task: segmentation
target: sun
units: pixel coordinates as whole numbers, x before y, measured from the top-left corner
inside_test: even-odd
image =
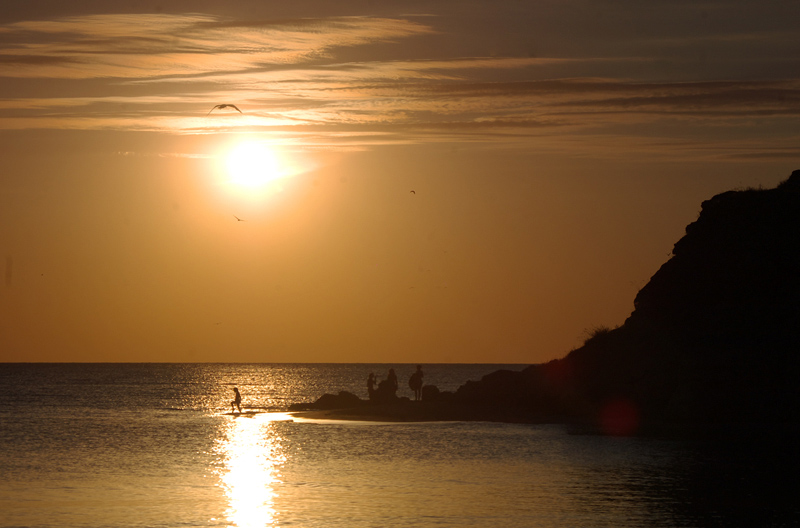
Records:
[[[224,190],[224,194],[233,199],[259,205],[289,189],[296,188],[292,180],[296,177],[316,170],[318,165],[312,157],[300,154],[284,143],[256,137],[235,138],[225,145],[221,146],[214,156],[214,184],[217,189]]]
[[[285,176],[278,158],[275,153],[269,146],[259,142],[247,141],[239,144],[229,151],[226,157],[226,170],[230,184],[236,188],[246,191],[254,191],[262,189],[277,180]]]

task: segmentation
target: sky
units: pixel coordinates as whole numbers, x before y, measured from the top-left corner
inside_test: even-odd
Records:
[[[800,167],[800,1],[755,1],[619,0],[255,1],[4,1],[0,10],[0,361],[226,362],[539,363],[562,357],[581,344],[593,329],[621,325],[632,311],[634,296],[665,261],[704,201],[726,190],[774,186]]]

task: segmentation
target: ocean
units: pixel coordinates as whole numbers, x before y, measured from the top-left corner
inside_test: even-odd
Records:
[[[757,433],[726,440],[605,437],[573,434],[563,425],[527,425],[477,422],[411,423],[377,423],[298,420],[285,413],[290,404],[345,390],[366,398],[366,378],[371,371],[381,380],[392,366],[399,373],[401,395],[411,395],[406,382],[415,365],[315,364],[0,364],[0,526],[5,527],[401,527],[612,527],[800,526],[800,509],[793,439],[788,438],[759,442]],[[522,365],[424,365],[425,381],[447,391],[501,368],[521,371]],[[234,386],[240,389],[244,409],[259,413],[239,416],[229,415]]]

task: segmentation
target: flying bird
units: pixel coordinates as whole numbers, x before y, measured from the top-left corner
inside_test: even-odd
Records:
[[[233,215],[236,219],[236,220],[240,222],[244,221],[244,220],[235,215]]]
[[[242,113],[241,111],[236,105],[232,104],[217,104],[219,105],[215,105],[208,113],[207,116],[213,111],[216,109],[221,109],[230,108],[234,109],[240,113],[241,115]]]
[[[415,190],[411,190],[410,193],[412,194],[416,194]]]

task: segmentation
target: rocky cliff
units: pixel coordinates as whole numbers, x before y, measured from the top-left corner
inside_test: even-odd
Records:
[[[800,197],[800,171],[796,171],[775,189],[730,191],[704,202],[698,219],[686,228],[686,235],[675,244],[672,255],[636,296],[632,315],[620,327],[599,332],[562,359],[530,367],[521,372],[496,372],[477,382],[469,382],[456,391],[455,400],[468,405],[512,407],[540,419],[591,421],[609,432],[624,434],[646,423],[678,422],[682,423],[793,422],[800,420]]]

